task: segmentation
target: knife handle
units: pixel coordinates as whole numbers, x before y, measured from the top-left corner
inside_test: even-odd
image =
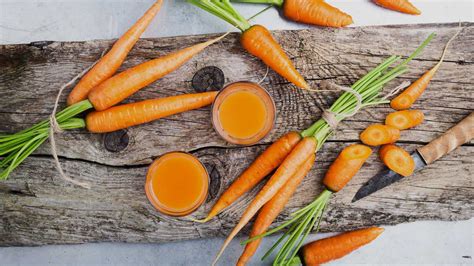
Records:
[[[456,125],[443,134],[443,135],[432,141],[428,144],[418,149],[418,151],[427,164],[430,164],[445,155],[452,151],[458,147],[471,140],[474,136],[474,113],[472,113],[465,118]]]

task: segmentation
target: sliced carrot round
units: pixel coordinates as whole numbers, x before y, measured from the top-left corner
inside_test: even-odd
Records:
[[[399,111],[391,113],[386,117],[385,124],[388,125],[392,126],[400,130],[403,130],[411,128],[416,126],[422,123],[424,119],[424,115],[422,111],[418,110],[402,110],[404,111]]]
[[[415,167],[415,163],[413,159],[409,153],[402,148],[397,146],[393,144],[385,145],[379,150],[379,155],[381,159],[388,168],[399,174],[403,176],[408,176],[413,174]]]
[[[400,131],[396,128],[389,125],[373,124],[368,127],[360,134],[360,138],[363,143],[372,146],[377,146],[385,144],[392,143],[398,140],[400,136]]]

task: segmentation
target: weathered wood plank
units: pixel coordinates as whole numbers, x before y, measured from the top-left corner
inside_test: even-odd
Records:
[[[263,84],[274,97],[279,111],[275,129],[261,144],[243,148],[231,146],[220,139],[209,124],[209,108],[188,112],[109,136],[88,133],[84,130],[71,131],[58,137],[58,146],[63,166],[69,175],[93,183],[93,189],[85,190],[66,184],[59,179],[49,154],[49,146],[45,145],[6,181],[0,184],[0,245],[36,245],[58,243],[78,243],[98,241],[157,242],[222,235],[228,232],[252,196],[245,196],[212,222],[202,225],[161,215],[148,204],[143,189],[147,164],[154,158],[169,150],[183,150],[192,152],[204,161],[212,173],[211,195],[205,204],[193,216],[202,217],[217,197],[268,143],[285,132],[304,128],[320,115],[319,106],[329,106],[338,93],[313,93],[297,90],[271,71]],[[415,176],[387,188],[355,204],[350,204],[350,200],[361,184],[382,168],[375,155],[344,191],[333,198],[322,226],[323,231],[334,231],[376,224],[392,224],[421,219],[457,220],[470,218],[474,196],[472,184],[474,147],[472,141]],[[439,35],[411,65],[410,71],[388,86],[393,87],[402,80],[414,80],[435,63],[445,42],[456,30],[456,24],[428,24],[424,25],[372,27],[341,29],[318,29],[275,32],[276,38],[281,42],[305,77],[315,86],[320,80],[329,79],[344,85],[350,84],[391,54],[407,55],[432,31]],[[0,132],[14,132],[48,116],[58,87],[94,61],[113,41],[83,42],[0,46]],[[474,74],[474,27],[472,23],[467,25],[448,52],[446,60],[425,94],[415,107],[424,110],[427,122],[415,129],[403,132],[401,143],[409,150],[413,150],[443,132],[472,111]],[[227,82],[242,80],[259,80],[266,71],[262,63],[245,53],[238,45],[238,35],[233,34],[222,42],[211,47],[180,69],[136,94],[129,101],[192,92],[190,82],[194,73],[203,66],[216,65],[224,71]],[[357,116],[347,120],[331,138],[318,155],[317,163],[282,216],[280,222],[293,210],[306,204],[322,189],[320,184],[323,174],[342,146],[357,140],[359,132],[370,123],[381,122],[390,109],[384,106],[361,111]],[[128,58],[124,68],[209,38],[203,35],[183,37],[141,40]],[[124,149],[113,152],[106,150],[105,143],[120,143]]]

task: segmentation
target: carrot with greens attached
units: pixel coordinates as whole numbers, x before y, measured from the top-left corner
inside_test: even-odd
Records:
[[[372,146],[377,146],[385,144],[392,143],[396,142],[400,137],[400,130],[392,126],[388,125],[374,124],[367,127],[360,135],[360,139],[364,144]]]
[[[385,8],[396,11],[408,14],[416,15],[420,15],[421,11],[415,7],[412,3],[407,0],[374,0],[375,3]]]
[[[388,168],[401,175],[406,177],[411,175],[414,171],[415,167],[415,163],[413,159],[408,152],[404,150],[404,149],[393,144],[388,145],[384,145],[379,151],[379,155],[381,159]]]
[[[352,17],[335,7],[322,0],[232,0],[232,2],[252,3],[259,4],[268,4],[277,6],[283,9],[283,15],[292,21],[315,25],[331,27],[343,27],[353,23]]]
[[[108,79],[93,89],[89,94],[89,99],[96,110],[101,111],[106,109],[120,102],[139,90],[153,82],[163,77],[177,69],[207,47],[223,38],[225,35],[219,37],[202,43],[197,44],[155,59],[146,62],[126,70]]]
[[[359,144],[355,144],[347,147],[340,153],[336,160],[332,163],[325,176],[323,180],[323,184],[329,189],[334,192],[337,192],[343,188],[352,178],[360,169],[369,156],[372,154],[372,149],[364,145]]]
[[[291,61],[282,48],[272,36],[270,32],[264,27],[260,25],[255,25],[251,26],[247,20],[233,7],[229,0],[188,0],[188,2],[224,20],[242,31],[242,33],[240,41],[242,46],[251,54],[259,58],[272,69],[280,75],[297,86],[304,89],[309,89],[309,86],[305,80],[296,69]]]
[[[264,205],[275,196],[275,195],[288,181],[308,159],[316,150],[317,146],[317,140],[313,137],[305,137],[300,141],[277,169],[276,171],[265,185],[256,196],[246,209],[238,223],[231,232],[224,242],[213,263],[215,265],[227,246],[237,234],[250,220],[260,209]]]
[[[418,110],[404,110],[402,111],[393,112],[389,114],[388,114],[385,120],[385,124],[388,125],[392,126],[400,130],[403,130],[411,128],[416,126],[422,123],[424,119],[424,115],[422,111]]]
[[[86,126],[89,131],[95,133],[104,133],[118,130],[145,123],[175,114],[203,107],[211,104],[214,100],[218,92],[217,91],[192,94],[188,94],[148,100],[138,102],[115,106],[103,111],[96,111],[89,113],[86,117]]]
[[[163,0],[158,0],[152,5],[140,19],[136,21],[134,25],[118,39],[109,51],[85,74],[69,95],[67,101],[68,105],[74,104],[86,99],[90,91],[99,84],[112,76],[122,64],[128,54],[139,39],[141,35],[146,29],[159,11],[162,5]]]
[[[218,200],[211,209],[207,217],[201,220],[196,220],[196,222],[206,222],[213,218],[245,193],[255,186],[264,178],[271,173],[274,169],[278,167],[292,150],[301,139],[300,133],[295,132],[289,132],[280,138],[271,145],[261,154],[254,161],[226,190],[219,198]]]
[[[287,203],[301,182],[310,170],[314,162],[316,155],[313,153],[294,175],[277,193],[272,199],[265,204],[259,212],[253,226],[249,237],[253,237],[264,233],[284,208]],[[244,251],[238,260],[237,265],[241,266],[247,263],[256,251],[262,239],[259,239],[246,244]]]
[[[424,73],[421,77],[412,84],[396,97],[390,101],[390,105],[393,109],[398,110],[402,110],[409,109],[423,93],[438,70],[442,63],[444,59],[450,44],[459,33],[461,32],[462,28],[461,28],[449,39],[444,48],[443,52],[439,61],[435,66],[428,71]]]
[[[337,259],[341,258],[376,239],[384,230],[383,228],[375,227],[361,229],[344,233],[331,237],[315,241],[305,245],[300,251],[299,257],[296,257],[291,265],[297,265],[301,264],[309,266],[316,266]]]

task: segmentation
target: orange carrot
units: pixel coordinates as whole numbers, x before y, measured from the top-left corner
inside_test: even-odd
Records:
[[[295,68],[293,64],[281,47],[272,36],[270,32],[264,27],[260,25],[254,25],[242,33],[240,41],[242,46],[251,54],[259,58],[272,69],[283,77],[297,86],[304,89],[308,89],[309,86],[305,80]]]
[[[385,144],[392,143],[398,140],[400,136],[400,132],[397,128],[387,125],[377,124],[373,124],[368,127],[360,134],[360,138],[363,143],[367,145],[373,146],[377,146]]]
[[[210,45],[222,39],[226,34],[217,38],[171,53],[167,55],[141,64],[124,71],[108,79],[89,92],[89,99],[96,110],[101,111],[106,109],[120,102],[142,88],[172,72],[188,61],[194,56]]]
[[[343,188],[352,178],[360,169],[364,163],[372,153],[371,148],[361,144],[355,144],[345,147],[341,152],[335,161],[331,165],[328,170],[323,180],[323,184],[329,189],[334,192],[337,192]]]
[[[403,130],[411,128],[416,126],[422,123],[424,119],[424,115],[422,111],[418,110],[404,110],[402,111],[393,112],[389,114],[388,114],[385,120],[385,124],[388,125],[392,126],[400,130]]]
[[[407,0],[374,0],[375,3],[385,8],[404,13],[409,14],[416,15],[420,15],[421,11],[419,10],[412,4]]]
[[[353,23],[352,17],[322,0],[285,0],[283,3],[283,12],[284,16],[294,21],[310,24],[323,26],[336,27],[341,27],[349,25]]]
[[[383,228],[375,227],[362,229],[344,233],[331,237],[312,242],[304,246],[300,252],[300,257],[304,265],[311,266],[319,265],[340,258],[365,245],[371,242],[379,236],[384,230]]]
[[[96,111],[89,113],[86,117],[86,126],[89,131],[95,133],[101,133],[110,132],[145,123],[178,113],[202,107],[211,104],[215,98],[218,92],[214,91],[194,94],[187,94],[176,96],[147,100],[138,102],[115,106],[103,111]]]
[[[388,168],[401,175],[406,176],[410,176],[414,171],[415,167],[415,163],[413,159],[408,152],[407,153],[404,149],[393,144],[388,145],[384,145],[379,151],[379,155],[381,159]]]
[[[69,95],[67,101],[68,105],[71,105],[86,99],[91,89],[95,87],[105,80],[112,76],[122,64],[129,52],[149,25],[160,9],[162,5],[162,0],[158,0],[150,7],[142,17],[117,40],[108,53],[105,54],[80,81],[74,88]]]
[[[260,155],[254,161],[225,191],[214,205],[205,219],[196,221],[199,222],[207,222],[218,214],[224,209],[260,182],[265,177],[281,164],[286,157],[301,139],[300,133],[294,132],[289,132],[280,138],[271,145]]]
[[[304,137],[295,147],[278,168],[274,174],[252,201],[246,209],[238,223],[231,232],[223,244],[213,263],[215,265],[227,246],[236,235],[249,221],[259,210],[262,206],[272,199],[275,194],[279,191],[307,160],[311,154],[316,151],[317,141],[315,137]]]
[[[430,82],[441,65],[445,57],[448,48],[450,44],[457,35],[461,32],[462,28],[460,27],[458,31],[449,39],[444,48],[443,52],[439,61],[435,66],[425,73],[417,80],[396,97],[390,101],[390,105],[393,109],[398,110],[402,110],[410,108],[419,97],[421,96],[428,86]]]
[[[316,157],[314,153],[313,153],[294,175],[277,193],[273,198],[264,205],[260,211],[253,225],[250,237],[251,238],[264,233],[284,208],[287,203],[301,182],[310,170]],[[260,238],[246,244],[244,251],[237,262],[237,265],[245,265],[254,254],[263,238]]]

